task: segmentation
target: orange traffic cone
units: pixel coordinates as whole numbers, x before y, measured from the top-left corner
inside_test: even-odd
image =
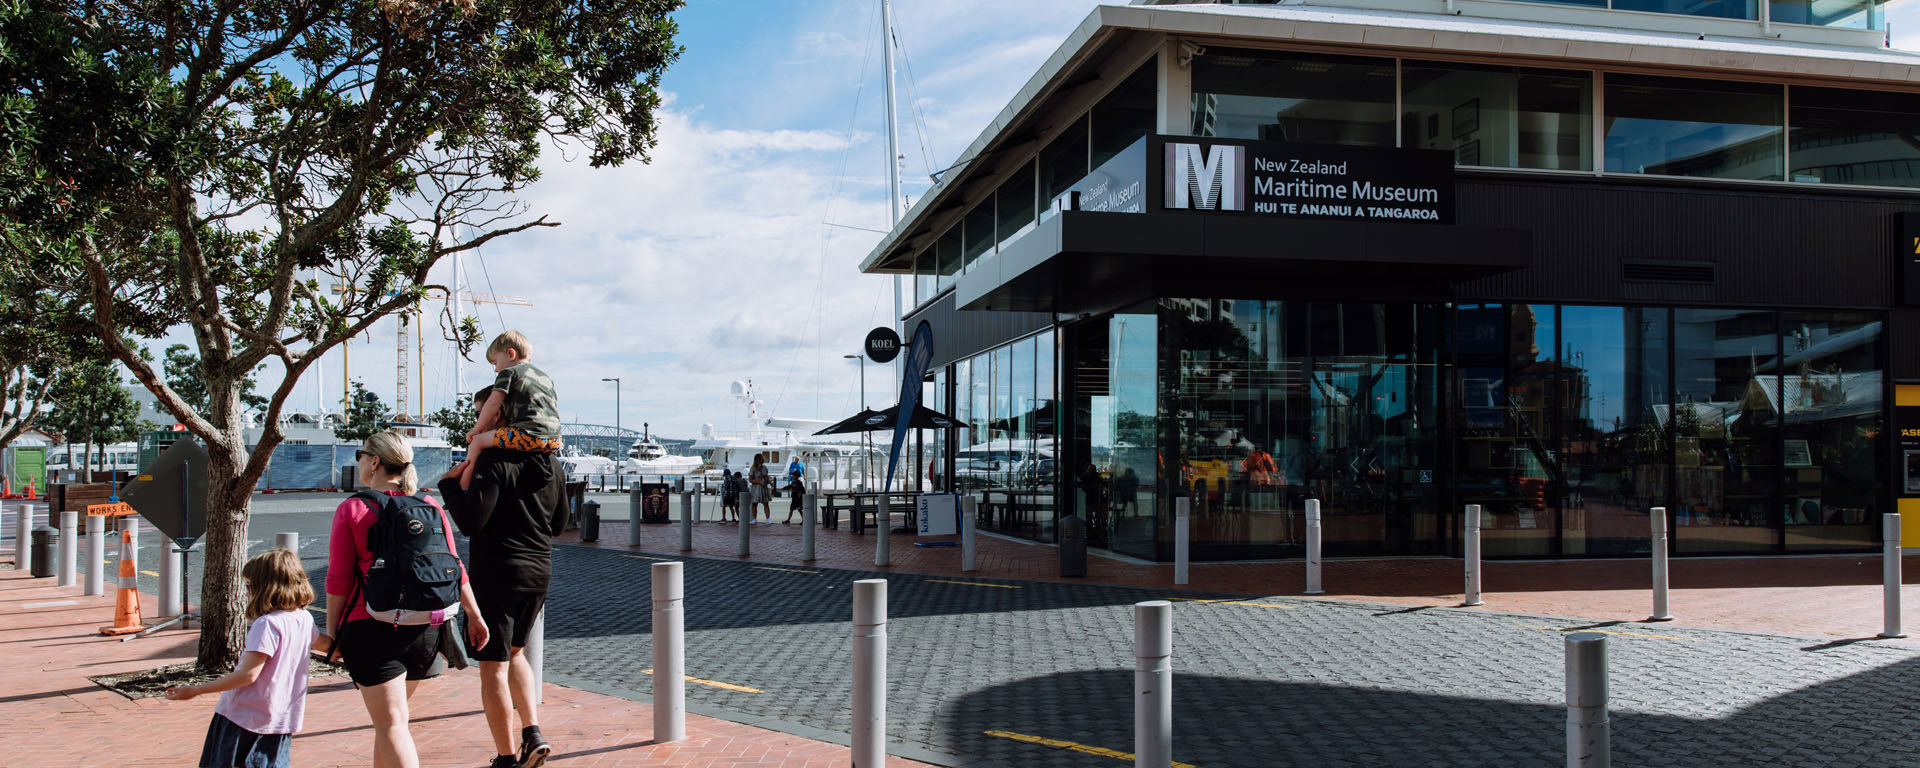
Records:
[[[100,628],[100,634],[112,636],[135,633],[147,628],[140,623],[140,604],[135,571],[131,530],[123,530],[121,534],[119,575],[113,626]]]
[[[0,499],[13,498],[11,486],[11,481],[9,476],[0,476]]]
[[[36,500],[37,498],[34,479],[30,478],[27,483],[25,498],[28,500]]]

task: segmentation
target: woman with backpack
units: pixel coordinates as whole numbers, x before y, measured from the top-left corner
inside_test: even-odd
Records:
[[[454,545],[453,528],[444,510],[432,497],[419,496],[412,449],[397,433],[381,432],[369,437],[355,454],[358,483],[369,489],[342,502],[335,511],[330,537],[326,586],[326,639],[320,641],[330,660],[341,660],[361,694],[375,730],[374,768],[416,768],[419,759],[409,730],[408,698],[421,680],[437,676],[441,625],[463,610],[476,620],[467,623],[473,647],[485,647],[488,633]]]

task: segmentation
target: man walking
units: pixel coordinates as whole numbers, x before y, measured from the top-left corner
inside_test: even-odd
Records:
[[[497,752],[491,768],[538,768],[552,751],[539,730],[537,684],[524,651],[533,624],[544,606],[551,573],[551,538],[563,532],[567,518],[563,467],[554,454],[488,449],[477,456],[469,489],[461,490],[458,466],[438,483],[450,517],[462,533],[470,537],[469,580],[489,631],[489,644],[470,653],[480,665],[482,704]],[[517,711],[522,726],[516,751],[512,731],[512,714]],[[476,399],[485,402],[486,389]]]

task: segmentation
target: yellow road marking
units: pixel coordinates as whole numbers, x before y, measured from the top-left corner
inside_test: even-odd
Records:
[[[157,578],[161,575],[154,571],[142,570],[138,573],[145,575],[151,576]]]
[[[761,566],[751,566],[756,569],[806,574],[811,575],[819,575],[820,572],[813,571]]]
[[[1020,586],[961,581],[934,579],[929,579],[928,582],[986,587],[1010,589],[1020,589],[1025,587]]]
[[[1697,638],[1605,630],[1601,629],[1590,629],[1575,627],[1559,627],[1520,625],[1524,628],[1565,632],[1593,632],[1601,634],[1658,639],[1674,640],[1688,642],[1699,642]]]
[[[676,558],[669,558],[640,555],[622,555],[622,557],[640,559],[644,559],[660,561],[672,561]]]
[[[990,730],[983,733],[987,735],[1029,743],[1059,748],[1133,762],[1135,755],[1131,753],[1069,741],[1053,739],[1007,731]],[[1173,762],[1174,768],[1198,768],[1192,764]]]
[[[1294,609],[1294,606],[1279,604],[1234,601],[1214,599],[1167,597],[1166,600],[1199,602],[1216,604],[1285,609]]]
[[[708,686],[740,692],[753,693],[765,693],[762,690],[728,683],[697,678],[690,676],[684,676],[685,681]],[[655,672],[651,668],[642,670],[643,674],[651,675]]]

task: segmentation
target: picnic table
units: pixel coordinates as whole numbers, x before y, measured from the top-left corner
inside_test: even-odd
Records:
[[[842,491],[822,493],[823,525],[828,528],[837,528],[839,517],[842,510],[848,511],[852,533],[863,534],[869,517],[875,518],[874,524],[879,525],[879,499],[882,493],[871,491]],[[919,493],[912,491],[886,491],[890,512],[901,511],[910,515],[916,506]]]

